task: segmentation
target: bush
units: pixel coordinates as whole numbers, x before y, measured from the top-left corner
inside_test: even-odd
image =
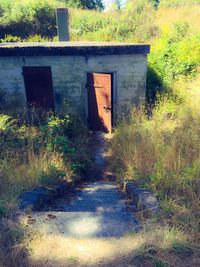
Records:
[[[88,134],[86,128],[82,125],[78,119],[71,115],[60,117],[50,115],[39,126],[22,124],[8,115],[0,114],[0,144],[1,148],[0,155],[0,213],[4,213],[9,207],[15,207],[17,204],[16,199],[21,191],[29,189],[34,186],[38,186],[44,184],[51,184],[61,180],[73,180],[74,174],[78,175],[83,174],[86,170],[90,161],[87,150],[87,144]]]
[[[149,57],[150,66],[160,78],[165,86],[170,86],[177,80],[182,76],[192,78],[197,76],[200,59],[200,34],[189,34],[190,29],[188,23],[179,23],[174,25],[174,30],[170,33],[164,34],[157,40],[156,44],[152,47],[152,51]]]
[[[90,162],[88,158],[87,149],[87,131],[78,120],[74,124],[75,117],[70,115],[62,117],[48,115],[38,126],[23,124],[17,120],[7,115],[0,114],[0,209],[0,266],[29,266],[25,246],[22,242],[25,229],[21,229],[16,217],[15,213],[18,203],[17,199],[20,193],[37,186],[52,185],[60,181],[73,181],[76,177],[84,172]]]
[[[0,3],[0,6],[2,14],[0,21],[0,31],[1,33],[0,38],[4,39],[4,35],[12,35],[24,38],[30,35],[41,34],[39,35],[45,36],[52,37],[56,35],[55,17],[55,8],[58,4],[58,2],[54,1],[49,2],[45,0],[45,1],[34,0],[22,1],[5,0],[3,3]]]
[[[123,12],[118,11],[101,13],[101,12],[76,9],[70,9],[70,35],[72,40],[107,41],[128,41],[143,42],[158,35],[158,28],[154,22],[154,16],[151,15],[155,12],[152,6],[144,1],[135,1],[134,4],[130,4]],[[29,37],[36,35],[51,40],[56,37],[57,31],[56,31],[55,8],[59,6],[65,6],[65,2],[53,1],[49,2],[45,0],[42,3],[38,0],[19,1],[5,0],[5,3],[0,3],[0,5],[2,16],[0,20],[0,38],[5,41],[9,41],[9,37],[5,37],[11,35],[16,37],[11,38],[11,42],[18,38],[19,38],[31,41]],[[38,41],[38,38],[32,39],[34,41]]]

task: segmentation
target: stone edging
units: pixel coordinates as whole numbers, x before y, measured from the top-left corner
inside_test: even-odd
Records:
[[[125,193],[126,193],[128,198],[132,200],[136,206],[136,207],[138,211],[142,211],[145,215],[150,216],[156,213],[158,209],[159,205],[159,203],[157,197],[151,192],[142,188],[139,188],[135,183],[131,182],[121,181],[120,185]]]
[[[31,190],[23,193],[18,197],[19,207],[22,210],[37,210],[49,202],[53,199],[60,197],[65,193],[71,190],[75,186],[74,183],[61,182],[55,185],[44,187],[38,187]]]

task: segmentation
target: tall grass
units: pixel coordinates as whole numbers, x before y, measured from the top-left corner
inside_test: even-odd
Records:
[[[112,142],[113,162],[112,164],[118,179],[125,178],[134,181],[141,186],[152,190],[159,198],[161,202],[162,217],[171,223],[189,232],[193,241],[198,240],[199,224],[200,190],[200,139],[199,128],[200,114],[197,108],[200,103],[200,99],[197,94],[195,104],[193,104],[193,94],[189,91],[175,90],[173,96],[163,96],[158,99],[155,107],[151,116],[147,115],[145,108],[134,109],[128,121],[121,122],[117,128]]]
[[[16,207],[18,195],[24,190],[28,190],[34,186],[49,184],[53,184],[60,181],[73,179],[74,175],[84,171],[87,167],[89,160],[86,149],[87,143],[87,131],[75,117],[72,118],[68,116],[62,118],[51,116],[43,121],[39,126],[29,126],[25,124],[21,124],[16,120],[6,115],[0,114],[0,134],[1,138],[0,143],[1,147],[0,158],[0,213],[3,213],[11,208]]]
[[[73,183],[78,178],[83,177],[90,163],[90,158],[87,148],[88,133],[86,128],[82,124],[76,116],[72,115],[68,115],[61,117],[55,116],[51,114],[44,116],[38,123],[23,123],[7,115],[0,114],[0,212],[0,266],[29,266],[27,256],[26,247],[19,245],[24,237],[24,229],[22,229],[16,215],[18,206],[18,196],[23,192],[38,186],[42,186],[53,185],[61,181]],[[36,115],[37,114],[33,113],[33,122]]]
[[[196,4],[194,5],[199,4],[200,4],[200,1],[198,0],[172,0],[168,1],[170,0],[161,0],[160,3],[160,7],[175,7],[190,6]]]
[[[83,10],[70,8],[70,35],[72,40],[99,41],[127,41],[144,42],[153,36],[157,35],[157,28],[154,23],[154,15],[155,11],[151,4],[145,4],[145,0],[137,1],[134,4],[130,4],[124,12],[117,11],[103,12]],[[0,38],[4,40],[7,35],[12,35],[20,37],[27,40],[29,36],[38,35],[51,39],[55,37],[57,33],[56,30],[55,9],[56,7],[65,6],[65,4],[57,0],[53,1],[42,1],[37,0],[19,1],[6,0],[0,4],[1,15],[0,24]]]

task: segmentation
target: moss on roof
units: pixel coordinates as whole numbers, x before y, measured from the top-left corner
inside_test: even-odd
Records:
[[[40,42],[30,43],[23,42],[19,43],[4,43],[0,44],[0,56],[48,56],[71,55],[95,55],[128,54],[148,54],[150,51],[150,45],[144,44],[121,43],[113,42]]]

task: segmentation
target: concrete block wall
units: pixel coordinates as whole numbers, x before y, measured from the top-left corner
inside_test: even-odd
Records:
[[[146,83],[147,57],[146,55],[134,54],[128,55],[114,55],[88,56],[49,56],[11,57],[0,57],[0,108],[5,112],[16,114],[25,111],[26,105],[26,97],[22,72],[22,66],[51,66],[55,99],[56,111],[59,113],[65,113],[69,106],[84,119],[87,120],[87,85],[87,72],[114,73],[114,90],[113,94],[114,116],[114,120],[125,112],[129,111],[132,107],[133,104],[137,104],[145,99]]]

